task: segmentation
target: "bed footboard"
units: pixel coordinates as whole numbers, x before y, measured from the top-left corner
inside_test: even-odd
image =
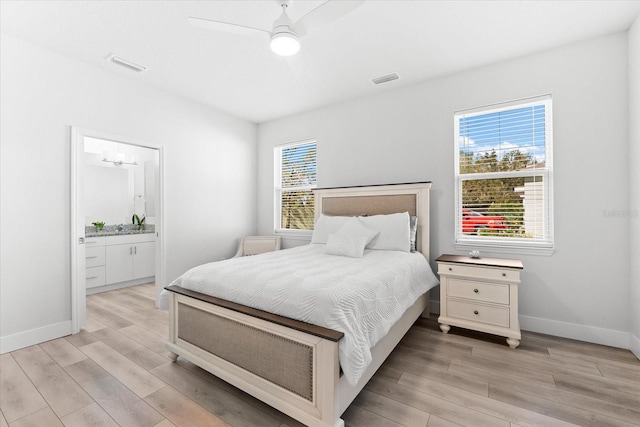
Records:
[[[170,292],[170,337],[167,347],[173,354],[182,356],[206,370],[303,423],[310,426],[343,426],[336,399],[339,374],[338,341],[334,330],[330,339],[265,320],[179,293]]]

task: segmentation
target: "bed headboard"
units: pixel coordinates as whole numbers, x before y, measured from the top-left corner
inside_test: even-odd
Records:
[[[429,261],[429,191],[431,186],[430,182],[419,183],[350,187],[328,188],[315,189],[315,219],[317,220],[320,214],[349,216],[388,214],[408,211],[411,216],[417,216],[418,220],[417,243],[417,249]]]

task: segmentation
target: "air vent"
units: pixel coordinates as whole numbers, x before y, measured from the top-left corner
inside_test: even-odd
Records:
[[[114,54],[112,54],[105,59],[110,62],[130,70],[137,72],[142,72],[148,68],[146,67],[131,61],[125,59]]]
[[[375,85],[380,84],[399,79],[399,75],[396,73],[392,73],[387,75],[371,79],[371,80]]]

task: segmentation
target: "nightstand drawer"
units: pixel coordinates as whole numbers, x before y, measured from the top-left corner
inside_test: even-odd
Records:
[[[509,285],[503,284],[493,284],[461,279],[452,278],[448,280],[447,292],[447,296],[469,299],[479,301],[489,302],[508,305],[509,303]]]
[[[474,266],[455,264],[439,263],[438,273],[441,275],[445,274],[449,276],[468,277],[474,279],[485,279],[493,281],[503,281],[511,283],[520,283],[520,270],[501,269],[479,266]]]
[[[453,317],[504,327],[509,327],[509,307],[497,307],[484,305],[450,299],[447,299],[447,313],[449,317]]]

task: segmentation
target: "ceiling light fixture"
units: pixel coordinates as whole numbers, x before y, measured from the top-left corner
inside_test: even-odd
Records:
[[[318,28],[337,20],[363,4],[366,0],[326,0],[309,12],[293,23],[287,14],[287,10],[292,0],[275,0],[281,10],[281,14],[273,23],[271,30],[261,27],[253,27],[234,22],[229,22],[192,16],[187,18],[191,25],[216,31],[249,36],[257,34],[269,35],[271,50],[276,54],[282,56],[290,56],[296,54],[301,48],[299,40],[307,34],[309,29]],[[305,3],[301,0],[298,3]]]
[[[292,23],[286,12],[288,5],[288,1],[281,1],[282,13],[279,18],[275,21],[271,35],[271,39],[270,46],[273,52],[281,56],[290,56],[296,54],[300,49],[300,44],[298,40],[298,36],[295,31],[291,28]]]
[[[273,33],[271,37],[270,47],[273,52],[281,56],[290,56],[296,54],[300,48],[300,44],[297,36],[291,29],[287,28],[281,31]]]
[[[129,165],[138,165],[138,163],[136,162],[126,162],[122,160],[111,160],[104,158],[103,157],[102,162],[105,162],[112,163],[116,166]]]
[[[131,165],[138,165],[138,164],[134,155],[131,155],[131,162],[125,161],[125,154],[120,152],[116,154],[117,159],[113,160],[109,159],[110,155],[108,151],[103,151],[103,155],[102,162],[113,163],[114,166]]]

